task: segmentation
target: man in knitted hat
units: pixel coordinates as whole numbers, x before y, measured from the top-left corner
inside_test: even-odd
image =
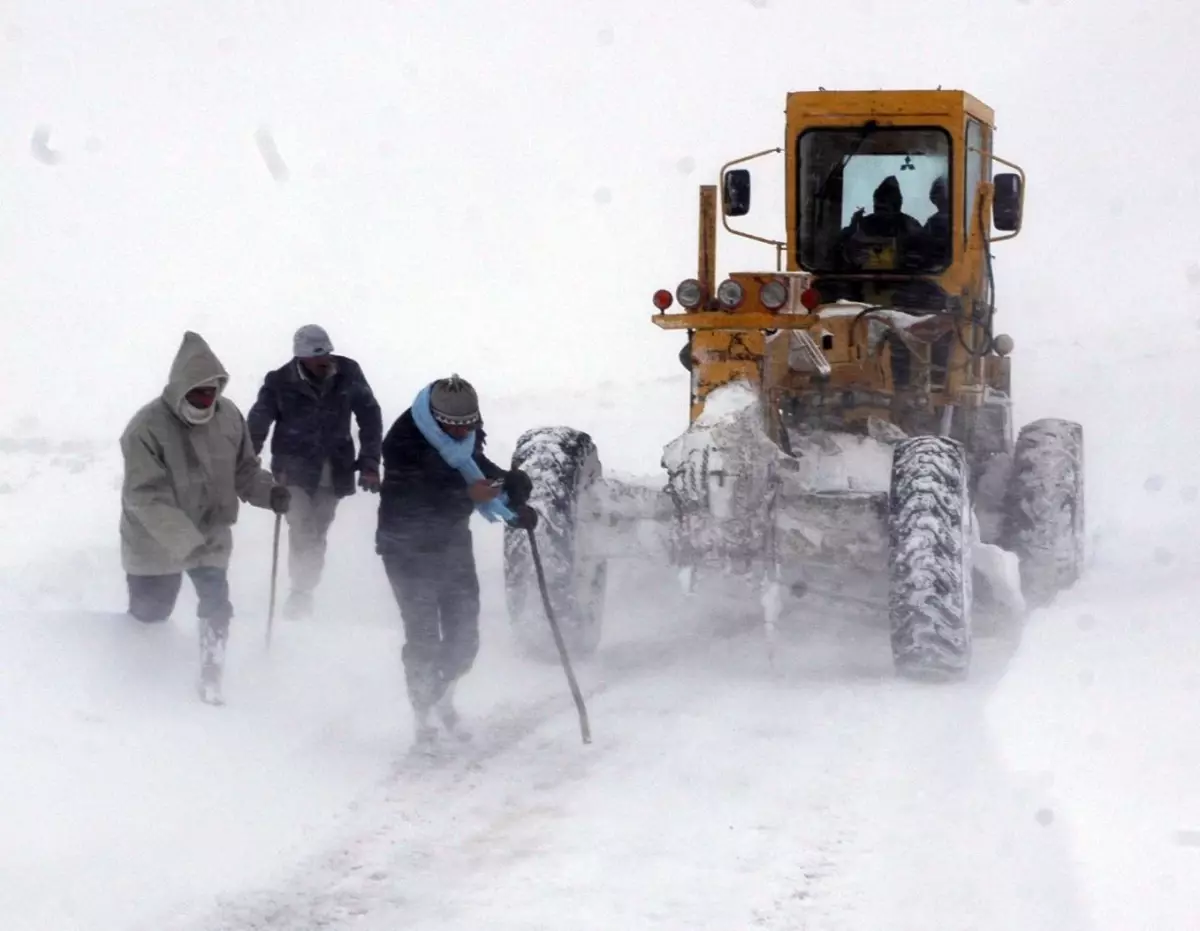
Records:
[[[311,323],[295,331],[292,360],[268,374],[247,417],[255,452],[260,453],[273,424],[271,471],[290,488],[293,503],[288,513],[289,574],[291,589],[283,610],[287,617],[302,617],[311,614],[313,593],[323,573],[327,535],[341,499],[355,493],[355,472],[359,472],[359,486],[368,491],[378,492],[382,412],[360,366],[352,359],[334,353],[332,342],[324,328]],[[352,414],[357,422],[361,449],[357,455],[350,427]]]
[[[288,511],[289,492],[260,467],[241,411],[222,394],[229,376],[202,336],[186,331],[161,396],[141,408],[128,423],[120,442],[124,463],[120,527],[122,561],[127,580],[130,615],[146,624],[165,621],[172,614],[186,570],[197,592],[200,623],[201,670],[199,688],[203,701],[220,705],[221,672],[232,611],[227,574],[233,543],[231,528],[237,519],[240,501],[281,513]]]
[[[533,484],[521,470],[504,471],[484,455],[485,437],[476,392],[466,380],[454,375],[425,386],[408,409],[395,421],[383,442],[383,476],[376,542],[403,618],[406,640],[402,653],[408,694],[415,713],[417,746],[427,749],[437,738],[437,728],[429,722],[434,709],[446,729],[464,737],[453,702],[454,685],[472,666],[479,650],[479,590],[469,520],[476,510],[487,519],[532,529],[538,519],[527,503]]]

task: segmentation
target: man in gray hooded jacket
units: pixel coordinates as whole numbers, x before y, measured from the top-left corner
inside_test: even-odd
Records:
[[[289,504],[289,491],[259,465],[243,414],[223,393],[229,374],[201,336],[190,331],[185,333],[163,392],[134,415],[121,437],[124,471],[120,528],[123,567],[127,578],[130,615],[145,623],[165,621],[173,611],[185,570],[193,582],[199,601],[201,668],[199,688],[203,700],[220,704],[220,678],[232,609],[227,574],[232,547],[232,527],[238,516],[239,500],[284,514]]]

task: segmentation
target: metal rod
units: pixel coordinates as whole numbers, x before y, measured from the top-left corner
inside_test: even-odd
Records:
[[[276,595],[282,515],[277,513],[275,517],[270,585],[269,607],[266,632],[266,648],[270,648],[276,600]]]
[[[552,607],[542,564],[536,541],[534,530],[530,528],[527,532],[539,588],[545,611],[578,713],[582,740],[584,744],[591,744],[591,737],[586,708],[582,694],[574,675],[564,641]]]
[[[716,212],[717,190],[716,185],[700,185],[699,210],[698,278],[704,291],[705,303],[715,297],[716,281]]]

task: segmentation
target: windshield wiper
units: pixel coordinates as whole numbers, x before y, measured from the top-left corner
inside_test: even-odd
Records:
[[[814,195],[816,202],[817,211],[814,224],[818,227],[823,216],[825,202],[824,197],[829,185],[835,176],[843,173],[850,160],[860,152],[868,138],[878,129],[878,121],[871,119],[865,123],[853,147],[838,164],[831,169]]]

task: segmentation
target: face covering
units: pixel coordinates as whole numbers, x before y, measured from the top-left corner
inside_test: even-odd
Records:
[[[185,395],[180,404],[180,413],[184,420],[190,424],[197,425],[206,423],[212,419],[215,413],[217,396],[215,394],[207,407],[202,407],[192,404]],[[209,385],[199,385],[195,387],[209,387]]]
[[[195,425],[206,423],[211,420],[215,413],[215,403],[206,408],[196,407],[185,399],[181,405],[181,413],[184,419],[189,423]]]

